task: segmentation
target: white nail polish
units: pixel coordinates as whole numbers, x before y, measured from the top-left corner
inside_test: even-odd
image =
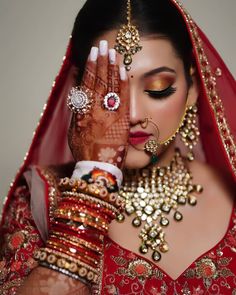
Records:
[[[127,75],[126,70],[124,66],[120,66],[119,71],[120,69],[120,79],[124,81],[125,79],[126,81]]]
[[[99,51],[100,55],[104,56],[107,55],[108,49],[108,42],[105,40],[101,40],[99,44]]]
[[[98,54],[98,47],[92,47],[90,53],[90,60],[94,62],[97,60]]]
[[[110,64],[115,64],[116,60],[116,50],[114,49],[109,49],[109,60]]]

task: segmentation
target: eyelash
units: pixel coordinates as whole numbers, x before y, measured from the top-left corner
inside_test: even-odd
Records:
[[[145,90],[145,94],[146,92],[151,98],[158,99],[164,99],[170,96],[174,93],[176,92],[176,88],[171,86],[169,86],[169,87],[165,89],[160,91],[150,90]]]

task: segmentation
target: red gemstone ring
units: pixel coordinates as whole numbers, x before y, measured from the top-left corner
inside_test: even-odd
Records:
[[[104,100],[103,104],[104,108],[110,111],[115,111],[119,108],[120,104],[120,98],[117,94],[113,92],[109,92],[104,98]]]

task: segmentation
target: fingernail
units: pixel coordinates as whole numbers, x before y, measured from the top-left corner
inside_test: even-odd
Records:
[[[120,79],[124,81],[125,79],[126,81],[127,75],[126,70],[124,66],[120,66],[119,71],[120,69]]]
[[[98,47],[92,47],[90,53],[90,60],[94,62],[97,60],[98,54]]]
[[[107,55],[108,49],[108,42],[105,40],[101,40],[99,44],[99,51],[100,55],[104,56]]]
[[[114,49],[109,49],[109,60],[110,64],[115,64],[116,60],[116,50]]]

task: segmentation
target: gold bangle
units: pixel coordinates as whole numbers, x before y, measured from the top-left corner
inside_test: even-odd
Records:
[[[76,251],[77,252],[68,251],[68,247],[70,245],[64,245],[66,244],[56,242],[49,239],[47,242],[47,246],[49,246],[49,248],[52,248],[59,251],[64,253],[79,260],[80,261],[82,261],[85,263],[91,263],[95,266],[99,265],[98,264],[98,261],[94,258],[88,256],[84,253],[81,253],[81,254],[75,249],[71,247],[70,249],[72,249]],[[89,262],[86,262],[83,260],[87,260]],[[88,252],[88,251],[89,250],[85,251]],[[82,256],[80,255],[83,254]]]
[[[93,218],[90,216],[84,213],[70,214],[67,213],[69,212],[55,212],[54,218],[71,220],[77,222],[79,222],[85,225],[88,225],[101,231],[103,231],[107,232],[108,230],[108,222],[100,220],[102,219],[100,218]]]
[[[68,242],[80,244],[86,247],[91,250],[99,252],[101,254],[102,254],[103,248],[102,246],[100,247],[96,245],[91,242],[89,242],[81,238],[76,238],[78,237],[71,236],[62,232],[60,232],[54,231],[50,236],[60,239],[68,239],[64,241],[70,241]]]
[[[73,208],[59,208],[55,210],[55,216],[64,216],[64,218],[75,220],[77,219],[75,218],[87,218],[89,222],[95,222],[100,225],[107,224],[109,223],[109,219],[108,221],[107,219],[97,215],[96,212],[91,211],[84,208],[81,208],[84,210],[82,211],[73,210]]]
[[[76,279],[81,279],[87,281],[91,283],[98,283],[98,279],[99,271],[96,269],[78,260],[57,251],[46,248],[44,248],[35,252],[34,257],[37,261],[38,259],[39,264],[45,267],[53,269]]]
[[[63,198],[70,196],[68,197],[75,197],[86,201],[87,200],[93,203],[96,203],[105,207],[113,211],[118,214],[120,213],[120,210],[116,208],[120,208],[122,203],[123,203],[123,198],[118,195],[118,197],[115,201],[114,204],[111,204],[105,201],[92,196],[82,193],[66,191],[61,193]],[[114,193],[112,193],[108,196],[113,195],[114,195]],[[117,201],[118,200],[120,201]]]

